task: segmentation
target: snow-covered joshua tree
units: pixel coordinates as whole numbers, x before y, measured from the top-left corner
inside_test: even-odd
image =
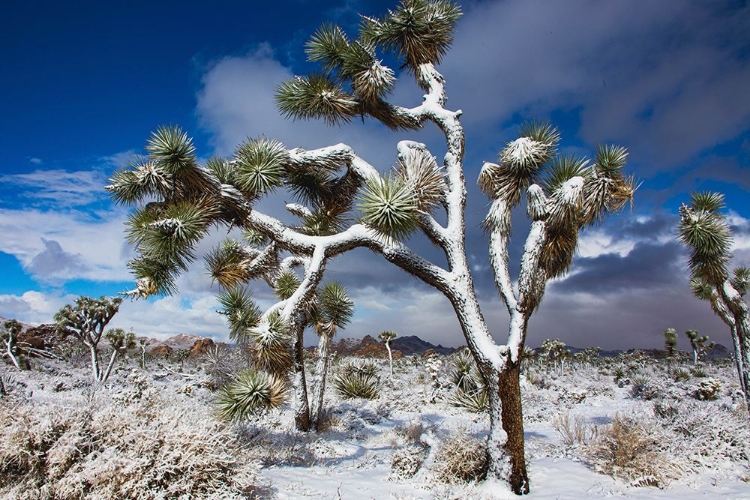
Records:
[[[14,319],[6,320],[3,324],[3,328],[0,332],[0,338],[5,345],[2,353],[2,357],[8,357],[17,369],[21,371],[21,364],[19,361],[19,356],[17,342],[19,333],[20,335],[22,328],[21,323]]]
[[[393,376],[393,361],[392,350],[390,344],[391,341],[397,337],[397,333],[389,330],[385,330],[378,334],[378,338],[383,341],[387,350],[389,359],[389,364],[390,374],[391,380]]]
[[[714,312],[729,326],[734,346],[735,361],[746,402],[750,409],[750,311],[744,297],[750,283],[750,269],[743,267],[736,268],[730,276],[728,267],[731,257],[732,234],[726,217],[720,212],[724,207],[724,195],[716,192],[693,193],[689,204],[683,204],[680,208],[679,236],[681,241],[691,250],[689,265],[691,276],[690,284],[693,294],[700,299],[709,301]]]
[[[497,163],[485,163],[478,184],[492,201],[485,223],[496,285],[510,315],[510,328],[506,343],[496,343],[479,307],[466,250],[466,189],[463,167],[465,139],[460,110],[447,109],[447,81],[436,67],[452,43],[454,27],[461,15],[459,6],[444,0],[405,0],[381,19],[363,17],[358,37],[351,39],[336,25],[324,25],[306,44],[309,61],[320,64],[320,72],[281,83],[276,96],[280,112],[292,119],[319,119],[337,126],[369,117],[396,131],[413,131],[431,123],[443,133],[446,152],[440,164],[425,145],[406,139],[396,144],[396,167],[389,173],[383,173],[342,143],[314,150],[288,149],[271,139],[250,139],[239,146],[231,159],[211,159],[204,167],[197,164],[191,139],[178,128],[160,128],[148,143],[148,156],[114,175],[108,188],[115,200],[138,207],[129,222],[131,240],[141,253],[130,265],[138,280],[137,294],[173,293],[176,275],[190,267],[196,243],[216,224],[252,230],[268,239],[275,250],[307,258],[300,286],[275,310],[285,325],[293,325],[317,289],[329,259],[358,247],[367,248],[444,294],[453,307],[469,347],[487,384],[490,400],[489,477],[505,479],[518,495],[530,491],[525,459],[519,369],[529,318],[540,304],[548,280],[564,274],[570,266],[580,230],[631,201],[634,183],[622,173],[627,154],[621,147],[605,146],[598,150],[594,162],[557,154],[558,132],[550,125],[532,124],[521,128],[520,137],[503,147]],[[397,74],[378,57],[378,51],[391,52],[425,92],[423,101],[410,109],[387,102]],[[526,195],[531,226],[523,252],[517,286],[512,282],[508,261],[512,211]],[[294,225],[257,210],[257,200],[284,186],[298,201],[286,207],[303,222]],[[419,231],[444,252],[445,263],[434,263],[413,250],[408,243],[408,236]],[[254,327],[258,332],[271,329],[270,315]],[[301,336],[296,336],[296,349],[301,349]]]
[[[707,335],[700,336],[697,330],[687,330],[685,333],[689,340],[693,354],[693,364],[696,365],[701,357],[716,346],[714,341],[709,342],[709,336]]]
[[[124,331],[121,338],[118,330],[109,340],[115,342],[116,346],[109,364],[105,371],[101,371],[98,349],[98,345],[104,333],[104,329],[118,311],[123,298],[117,297],[102,297],[98,299],[82,296],[75,300],[75,305],[67,304],[55,314],[56,328],[63,335],[72,335],[80,342],[89,348],[91,358],[92,372],[95,383],[103,383],[109,375],[115,358],[119,349],[123,347],[125,340]],[[132,338],[128,337],[128,343],[132,342]]]

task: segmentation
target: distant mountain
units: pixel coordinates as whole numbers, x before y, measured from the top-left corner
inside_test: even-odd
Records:
[[[411,336],[397,337],[391,341],[392,348],[397,349],[402,352],[404,356],[415,354],[422,354],[426,351],[432,349],[438,354],[447,355],[451,354],[457,350],[457,348],[445,347],[439,344],[437,346],[429,342],[423,340],[416,336]]]

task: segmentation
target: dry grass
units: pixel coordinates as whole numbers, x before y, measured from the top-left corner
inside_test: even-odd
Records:
[[[489,467],[489,457],[485,441],[473,438],[459,430],[440,444],[435,454],[433,470],[436,479],[441,482],[449,483],[479,481],[485,478]]]
[[[598,428],[596,425],[588,424],[582,416],[576,415],[572,420],[569,412],[559,413],[553,420],[552,423],[553,428],[561,435],[563,443],[567,446],[582,445],[587,445],[596,439],[598,435]]]
[[[652,486],[663,487],[671,480],[678,476],[678,468],[660,451],[659,436],[655,428],[647,428],[634,420],[626,419],[617,415],[611,425],[600,427],[597,439],[588,447],[587,451],[593,467],[600,472],[627,480],[634,486]]]

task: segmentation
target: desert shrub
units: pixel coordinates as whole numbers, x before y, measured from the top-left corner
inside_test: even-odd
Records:
[[[374,362],[368,361],[351,360],[342,364],[338,371],[344,375],[358,375],[376,378],[378,375],[378,368]]]
[[[662,392],[659,387],[652,383],[652,380],[646,376],[640,375],[632,378],[631,383],[630,396],[635,399],[641,399],[649,401],[662,397]]]
[[[651,486],[664,487],[668,481],[676,476],[675,467],[660,451],[658,439],[653,428],[648,428],[643,424],[617,415],[611,425],[603,426],[599,429],[597,439],[593,441],[586,451],[594,469],[602,473],[627,480],[634,486]]]
[[[267,410],[280,407],[286,400],[288,391],[285,382],[281,379],[271,374],[258,370],[248,369],[239,373],[234,380],[222,388],[216,404],[221,418],[236,422],[247,420],[258,413]]]
[[[693,376],[697,378],[706,378],[708,375],[704,367],[700,366],[696,366],[691,369],[692,376]]]
[[[672,375],[675,382],[684,382],[689,380],[691,376],[689,370],[682,368],[677,368],[673,371]]]
[[[538,373],[528,369],[525,375],[528,382],[534,386],[541,389],[545,389],[551,386],[549,379],[545,375],[544,373]]]
[[[672,456],[681,457],[684,466],[699,471],[705,470],[706,467],[715,468],[722,458],[745,465],[750,458],[750,430],[744,410],[734,411],[728,410],[717,404],[707,404],[689,400],[682,401],[674,400],[668,403],[656,403],[654,411],[660,425],[673,436],[667,440]]]
[[[376,399],[379,395],[379,382],[377,377],[367,374],[359,372],[351,372],[343,371],[333,378],[333,383],[338,394],[345,399],[357,398],[370,399]]]
[[[394,453],[392,457],[390,479],[408,479],[414,477],[422,466],[428,454],[428,448],[419,444],[411,444]]]
[[[586,445],[595,440],[598,434],[598,426],[587,424],[585,420],[582,416],[576,415],[571,421],[570,412],[564,412],[557,415],[552,422],[552,427],[561,435],[564,446],[573,446],[579,444]]]
[[[712,401],[717,399],[721,392],[721,384],[715,379],[711,378],[707,378],[700,381],[694,392],[696,399],[704,401]]]
[[[485,441],[470,437],[464,432],[459,431],[449,437],[438,446],[435,455],[434,470],[435,478],[439,481],[447,483],[478,481],[485,479],[489,465],[489,455]]]
[[[489,396],[486,389],[483,387],[468,391],[458,388],[448,399],[448,401],[451,405],[464,408],[473,413],[482,413],[486,412],[489,406]]]
[[[205,412],[159,399],[157,404],[133,404],[125,407],[110,405],[100,408],[64,408],[55,406],[27,405],[12,407],[0,404],[0,424],[3,428],[0,438],[0,496],[4,498],[44,500],[62,500],[88,498],[135,498],[148,500],[166,498],[245,498],[252,492],[257,472],[257,464],[243,456],[232,430]]]
[[[468,393],[475,392],[480,388],[481,382],[481,378],[477,372],[475,362],[469,351],[465,349],[459,352],[452,360],[452,366],[450,374],[451,382],[461,391]]]

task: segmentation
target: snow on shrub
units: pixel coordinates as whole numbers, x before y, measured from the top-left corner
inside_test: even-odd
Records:
[[[244,456],[230,427],[212,417],[210,413],[201,409],[156,397],[124,406],[108,402],[100,407],[68,408],[53,405],[31,404],[14,406],[0,405],[0,493],[3,498],[26,499],[132,498],[145,499],[170,498],[244,498],[253,491],[258,469],[257,463]]]
[[[625,479],[635,486],[652,486],[663,487],[671,480],[679,477],[679,469],[661,452],[660,445],[661,438],[658,433],[658,428],[649,425],[640,420],[626,418],[616,415],[611,425],[601,427],[598,432],[598,437],[586,450],[594,469],[605,474]]]
[[[485,479],[489,465],[489,457],[486,442],[482,440],[476,439],[459,430],[440,444],[436,450],[433,467],[435,478],[439,481],[447,483],[478,481]]]

